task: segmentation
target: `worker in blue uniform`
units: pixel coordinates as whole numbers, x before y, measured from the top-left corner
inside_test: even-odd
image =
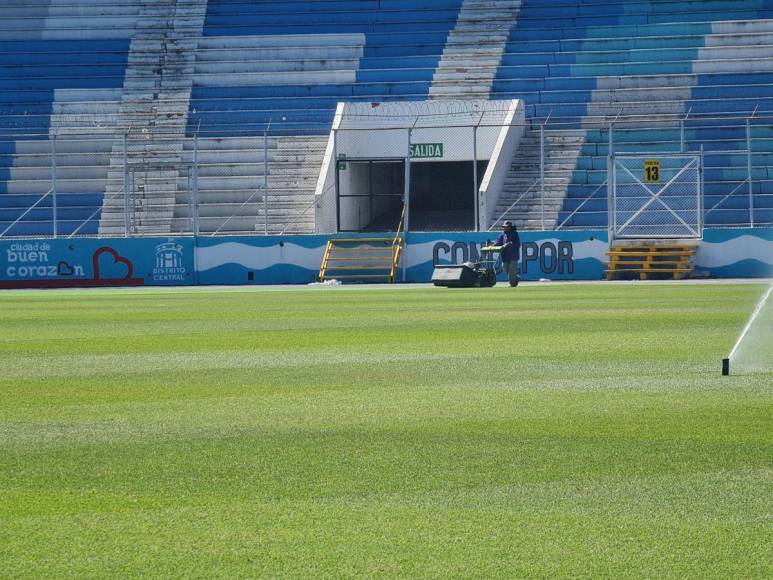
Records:
[[[497,240],[496,245],[503,247],[500,254],[503,270],[507,275],[510,286],[514,287],[518,285],[519,280],[518,273],[518,261],[520,254],[520,238],[516,228],[511,221],[505,221],[503,225],[503,231]]]

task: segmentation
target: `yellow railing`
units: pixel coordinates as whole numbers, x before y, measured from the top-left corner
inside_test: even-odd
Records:
[[[386,280],[389,284],[395,282],[404,244],[403,229],[405,210],[404,208],[394,237],[333,238],[328,241],[324,252],[319,274],[320,281],[332,279],[368,281]]]

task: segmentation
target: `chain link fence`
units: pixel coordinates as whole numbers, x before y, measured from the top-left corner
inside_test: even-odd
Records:
[[[582,127],[548,119],[523,125],[459,124],[424,119],[410,128],[389,126],[388,121],[369,129],[323,131],[296,127],[288,134],[267,130],[222,136],[203,134],[184,138],[137,131],[123,133],[60,131],[56,134],[0,139],[0,238],[171,235],[261,235],[382,231],[394,231],[406,204],[405,223],[409,231],[495,230],[505,220],[513,221],[522,229],[595,229],[609,227],[608,174],[614,156],[639,155],[653,160],[687,152],[702,156],[702,220],[707,226],[724,227],[773,225],[773,119],[766,117],[687,117],[678,118],[619,120]],[[508,153],[506,138],[517,139],[517,147]]]
[[[701,218],[701,161],[699,156],[689,155],[667,155],[656,159],[638,156],[614,156],[612,163],[612,176],[613,190],[609,199],[611,222],[610,228],[614,238],[700,238],[702,229]]]

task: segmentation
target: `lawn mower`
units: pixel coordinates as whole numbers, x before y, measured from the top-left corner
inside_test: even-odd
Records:
[[[435,286],[446,287],[493,287],[496,283],[497,274],[502,272],[500,253],[504,247],[487,243],[480,249],[480,256],[478,262],[465,262],[461,264],[439,265],[435,266],[431,280]]]

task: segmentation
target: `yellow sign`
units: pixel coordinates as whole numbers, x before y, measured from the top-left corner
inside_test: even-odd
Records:
[[[660,160],[644,160],[644,183],[659,183],[661,178],[660,177]]]

